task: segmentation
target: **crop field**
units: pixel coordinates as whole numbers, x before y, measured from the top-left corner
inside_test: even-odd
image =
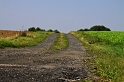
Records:
[[[72,34],[80,40],[90,52],[91,53],[93,54],[94,60],[90,62],[92,66],[92,67],[91,71],[102,78],[107,80],[107,82],[123,82],[124,80],[124,32],[114,31],[109,32],[101,31],[97,32],[99,31],[86,31],[88,32],[84,31],[86,32],[69,32]]]
[[[5,30],[0,30],[0,37],[5,37],[18,36],[19,35],[21,31],[17,31]],[[25,33],[30,34],[31,32],[26,31],[28,32]]]

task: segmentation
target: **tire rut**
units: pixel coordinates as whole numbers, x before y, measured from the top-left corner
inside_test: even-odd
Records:
[[[27,53],[25,54],[20,52],[20,54],[15,55],[13,52],[13,55],[8,53],[7,55],[7,51],[5,53],[1,52],[4,54],[6,54],[2,59],[0,55],[0,62],[2,62],[6,64],[6,66],[0,66],[0,73],[1,77],[0,78],[0,82],[38,82],[80,82],[81,79],[84,79],[88,77],[88,71],[85,65],[82,64],[83,58],[83,57],[86,53],[80,42],[73,36],[69,34],[66,34],[67,37],[69,41],[69,47],[66,49],[55,52],[48,51],[49,46],[53,43],[57,34],[55,34],[50,36],[46,39],[43,44],[38,44],[40,45],[29,48],[34,51],[31,52],[33,53]],[[40,52],[44,46],[44,50],[45,48],[47,52],[43,53],[40,53]],[[35,49],[37,50],[38,48],[38,53],[35,53]],[[21,53],[21,57],[20,55]],[[47,44],[48,43],[50,44]],[[6,78],[8,79],[5,79]]]
[[[25,60],[30,60],[30,56],[31,57],[37,56],[37,54],[40,54],[48,51],[51,45],[52,45],[58,34],[56,33],[57,34],[53,34],[47,37],[44,42],[32,47],[18,48],[10,48],[0,49],[0,63],[11,63],[18,62],[22,63],[24,59]]]

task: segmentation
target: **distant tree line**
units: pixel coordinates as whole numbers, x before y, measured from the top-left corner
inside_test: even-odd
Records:
[[[36,27],[32,27],[28,28],[28,31],[36,32],[37,31],[43,31],[50,32],[61,33],[57,30],[55,30],[49,29],[50,30],[41,29],[40,27],[34,28]]]
[[[110,29],[102,25],[95,25],[97,26],[92,26],[89,30],[88,28],[82,29],[77,30],[79,31],[112,31]]]

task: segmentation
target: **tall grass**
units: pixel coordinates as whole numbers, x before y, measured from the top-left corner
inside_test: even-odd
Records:
[[[71,34],[72,34],[80,40],[83,44],[84,45],[89,49],[87,50],[91,50],[89,51],[94,54],[94,60],[90,63],[92,63],[92,69],[94,73],[102,78],[109,80],[107,81],[110,82],[124,82],[124,46],[123,48],[124,44],[124,32],[106,32],[90,31],[88,32],[71,32]]]
[[[53,44],[50,49],[53,50],[60,50],[68,47],[69,43],[69,42],[65,34],[63,33],[59,33],[59,34],[56,38],[55,42]]]
[[[49,35],[53,33],[54,32],[33,32],[35,33],[28,34],[25,36],[14,36],[12,37],[0,38],[0,48],[11,47],[18,47],[16,48],[20,47],[33,46],[39,43],[44,41]]]

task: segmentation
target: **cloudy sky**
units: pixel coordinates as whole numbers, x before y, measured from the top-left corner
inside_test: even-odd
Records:
[[[22,28],[26,30],[27,29],[33,26],[36,27],[40,27],[40,28],[48,30],[49,29],[57,29],[62,32],[69,32],[69,31],[87,28],[89,28],[95,25],[103,25],[109,28],[114,31],[116,30],[119,31],[124,31],[124,0],[0,0],[0,29],[11,30],[21,30]]]

